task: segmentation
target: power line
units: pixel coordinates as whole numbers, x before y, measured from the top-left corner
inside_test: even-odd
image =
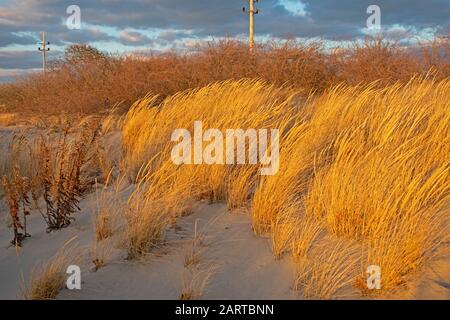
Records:
[[[254,45],[254,15],[255,15],[259,13],[259,9],[254,5],[260,1],[258,0],[248,0],[249,4],[249,10],[248,8],[249,18],[249,45],[250,51],[253,51]],[[244,6],[242,9],[244,13],[248,10]]]
[[[42,32],[42,42],[39,44],[43,47],[38,47],[38,50],[42,52],[42,67],[44,74],[46,71],[46,53],[51,49],[46,46],[50,45],[50,42],[46,41],[46,33],[44,32]]]

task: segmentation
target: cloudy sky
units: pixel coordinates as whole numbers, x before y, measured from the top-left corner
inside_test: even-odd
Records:
[[[247,30],[248,17],[242,12],[242,8],[248,1],[238,0],[38,0],[0,0],[0,81],[10,80],[16,75],[40,68],[40,56],[37,48],[41,31],[46,31],[48,39],[51,43],[50,58],[59,56],[66,45],[73,43],[89,43],[103,50],[116,53],[155,50],[159,51],[168,49],[187,50],[194,42],[227,37],[245,38]],[[256,26],[257,40],[264,40],[270,37],[280,39],[291,37],[302,39],[322,39],[331,45],[344,41],[360,39],[367,33],[366,21],[369,16],[366,11],[369,5],[378,5],[381,10],[381,29],[391,38],[409,43],[432,38],[436,34],[446,34],[450,27],[450,0],[260,0],[258,6],[261,12],[256,18]],[[65,12],[70,5],[77,5],[81,10],[81,28],[77,30],[70,30],[65,23],[70,15]]]

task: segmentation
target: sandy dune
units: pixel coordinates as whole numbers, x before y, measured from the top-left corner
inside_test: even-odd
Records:
[[[295,267],[289,256],[277,261],[272,256],[269,239],[255,237],[250,229],[249,216],[244,212],[228,212],[224,204],[200,204],[192,215],[182,218],[168,231],[166,244],[138,262],[127,261],[125,253],[118,249],[113,249],[106,265],[95,273],[89,255],[94,240],[91,211],[93,207],[94,198],[92,194],[82,204],[82,212],[76,214],[77,220],[67,229],[47,234],[38,212],[34,212],[30,220],[29,228],[32,238],[25,242],[18,255],[13,247],[7,245],[11,236],[6,227],[4,214],[0,229],[0,281],[1,285],[0,299],[21,299],[21,288],[35,266],[56,253],[63,243],[75,236],[85,255],[82,270],[82,290],[63,289],[57,299],[179,299],[183,287],[183,283],[192,279],[192,269],[207,271],[199,276],[200,282],[208,273],[210,277],[201,296],[204,299],[292,299],[301,298],[291,289],[295,273]],[[416,287],[405,297],[420,299],[450,299],[449,281],[450,276],[448,259],[441,258],[429,267]],[[185,256],[190,252],[195,234],[200,238],[197,251],[201,254],[197,267],[184,267]]]
[[[192,279],[191,269],[207,270],[211,274],[201,298],[208,299],[290,299],[296,297],[291,288],[295,271],[294,265],[289,258],[277,261],[272,257],[269,239],[255,237],[250,229],[249,216],[244,212],[228,213],[225,204],[199,205],[193,214],[181,219],[168,231],[166,244],[139,262],[128,262],[123,251],[114,249],[110,257],[112,261],[95,273],[92,269],[93,265],[89,261],[89,252],[94,239],[91,217],[91,210],[94,199],[91,195],[82,204],[83,212],[76,214],[77,220],[69,228],[48,234],[37,211],[30,219],[29,228],[32,238],[25,242],[18,255],[13,247],[7,245],[11,236],[3,218],[0,233],[0,280],[1,286],[0,299],[20,299],[22,278],[26,281],[30,273],[35,265],[53,256],[66,241],[76,236],[76,242],[82,247],[85,254],[85,263],[82,267],[82,291],[64,289],[57,298],[64,299],[178,299],[182,291],[183,283]],[[202,239],[198,245],[200,256],[198,266],[191,268],[184,268],[185,255],[190,251],[195,234]]]
[[[0,201],[0,299],[23,299],[22,291],[35,267],[54,256],[66,241],[72,239],[81,248],[82,262],[82,290],[62,290],[56,299],[179,299],[182,293],[186,291],[186,284],[194,283],[194,289],[202,288],[194,298],[209,299],[302,299],[300,295],[292,289],[296,268],[289,254],[277,261],[271,251],[271,244],[268,238],[256,237],[252,231],[249,214],[245,211],[229,212],[223,203],[211,204],[199,203],[192,214],[181,218],[167,231],[165,243],[150,254],[138,261],[126,261],[126,252],[117,245],[119,239],[107,239],[102,243],[107,250],[105,266],[94,272],[92,260],[95,243],[93,219],[97,201],[95,192],[88,195],[80,204],[81,210],[75,214],[76,221],[67,228],[51,233],[46,232],[44,222],[38,211],[34,210],[28,220],[28,231],[32,237],[26,240],[18,252],[10,244],[12,233],[8,226],[8,213],[4,200]],[[423,272],[417,276],[416,286],[400,296],[395,296],[387,298],[428,299],[450,299],[450,251],[428,265]],[[21,128],[15,128],[8,130],[0,131],[1,145],[5,149],[15,132]],[[196,238],[195,255],[195,263],[185,266],[186,258],[192,250]],[[109,147],[116,145],[119,135],[109,135]],[[125,202],[129,193],[129,189],[127,194],[122,194]],[[354,295],[345,298],[362,298]]]

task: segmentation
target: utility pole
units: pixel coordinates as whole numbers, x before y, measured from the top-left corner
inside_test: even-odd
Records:
[[[46,41],[46,36],[45,32],[42,32],[42,42],[39,44],[43,47],[38,47],[38,50],[42,52],[42,65],[43,71],[45,74],[46,70],[46,53],[51,49],[46,46],[50,45],[50,42]]]
[[[249,48],[252,53],[254,46],[254,15],[259,13],[259,9],[255,8],[255,3],[259,3],[259,0],[248,0],[249,4],[249,10],[248,8],[249,16]],[[244,6],[243,8],[243,12],[246,12],[246,8]]]

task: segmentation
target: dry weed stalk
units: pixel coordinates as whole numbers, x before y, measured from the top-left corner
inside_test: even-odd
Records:
[[[11,224],[14,233],[14,237],[11,242],[14,246],[18,247],[22,246],[22,242],[25,238],[30,236],[27,232],[27,217],[30,213],[30,203],[29,194],[31,187],[29,179],[21,176],[17,167],[14,167],[10,177],[3,176],[2,183],[5,195],[9,209],[9,213],[11,218]],[[22,220],[20,217],[20,209],[22,209]]]
[[[84,171],[86,166],[92,158],[90,147],[96,140],[98,136],[98,129],[90,129],[85,126],[80,128],[81,133],[75,137],[75,141],[70,141],[69,131],[68,127],[62,132],[58,142],[56,150],[53,150],[49,141],[41,135],[38,148],[38,158],[39,178],[43,188],[43,195],[46,205],[46,209],[42,214],[48,226],[48,231],[56,230],[69,226],[73,219],[72,214],[79,209],[78,204],[80,199],[94,182],[88,179]]]

